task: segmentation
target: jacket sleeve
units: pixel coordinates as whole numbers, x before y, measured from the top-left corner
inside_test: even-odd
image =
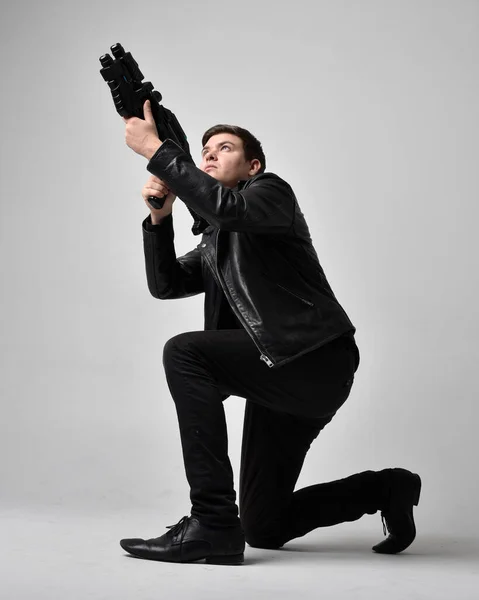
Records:
[[[180,146],[170,139],[166,139],[151,158],[147,165],[148,171],[165,182],[169,189],[189,207],[214,227],[221,230],[282,235],[288,232],[293,223],[295,208],[295,197],[290,185],[274,173],[263,173],[254,177],[251,182],[247,181],[243,189],[236,191],[223,185],[213,177],[197,168],[190,156],[182,150]]]
[[[201,252],[196,248],[177,259],[174,246],[174,239],[173,218],[171,213],[159,225],[151,225],[151,214],[142,222],[147,285],[152,296],[158,299],[175,299],[184,298],[204,292],[204,283],[202,273]]]

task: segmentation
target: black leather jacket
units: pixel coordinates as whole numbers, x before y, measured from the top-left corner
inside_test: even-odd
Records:
[[[166,139],[147,165],[148,171],[164,181],[171,191],[201,218],[203,223],[201,244],[177,259],[174,248],[173,216],[169,214],[158,226],[151,226],[150,215],[143,223],[143,234],[147,282],[150,293],[157,299],[184,298],[205,292],[204,269],[209,269],[216,282],[222,289],[233,311],[258,348],[260,357],[270,368],[278,367],[349,332],[353,336],[356,329],[335,297],[317,257],[306,222],[290,185],[274,173],[266,172],[240,182],[234,189],[228,188],[196,166],[189,156],[172,140]],[[209,307],[205,306],[205,330],[208,324]]]

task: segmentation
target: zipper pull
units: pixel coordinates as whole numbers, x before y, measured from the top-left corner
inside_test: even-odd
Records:
[[[260,360],[263,360],[270,368],[273,367],[273,363],[272,361],[268,359],[268,357],[262,354],[261,353]]]

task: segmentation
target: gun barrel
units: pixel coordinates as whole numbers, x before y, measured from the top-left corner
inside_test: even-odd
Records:
[[[109,54],[105,54],[100,57],[100,62],[103,67],[107,67],[113,64],[113,60],[111,56]]]
[[[117,43],[113,45],[110,48],[113,55],[116,59],[119,59],[125,55],[125,51],[121,44]]]

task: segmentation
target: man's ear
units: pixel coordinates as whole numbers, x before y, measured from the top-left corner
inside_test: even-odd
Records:
[[[250,176],[254,176],[258,172],[261,167],[261,163],[258,159],[254,159],[251,161],[250,170],[251,171],[257,167],[258,167],[254,173],[250,173]]]

